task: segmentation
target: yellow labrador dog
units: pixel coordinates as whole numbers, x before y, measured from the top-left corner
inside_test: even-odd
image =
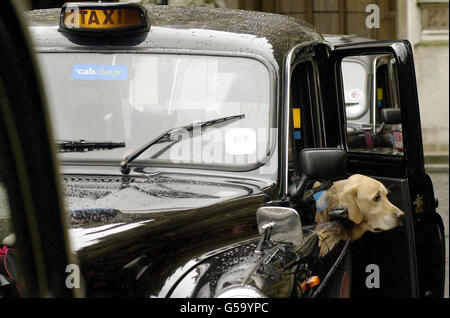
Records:
[[[320,211],[317,209],[316,218],[316,223],[325,223],[329,221],[328,212],[338,207],[346,207],[348,210],[349,218],[353,223],[351,229],[351,233],[352,241],[358,240],[368,231],[376,233],[393,229],[401,224],[401,220],[405,213],[391,203],[387,197],[388,191],[383,184],[371,178],[361,175],[355,175],[346,180],[335,182],[331,188],[326,191],[326,198],[328,202],[327,208]],[[320,184],[316,183],[315,187]]]

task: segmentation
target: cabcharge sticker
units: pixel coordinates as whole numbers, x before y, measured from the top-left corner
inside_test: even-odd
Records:
[[[75,65],[73,68],[72,78],[82,80],[89,80],[122,81],[127,80],[128,74],[128,66],[112,65]]]

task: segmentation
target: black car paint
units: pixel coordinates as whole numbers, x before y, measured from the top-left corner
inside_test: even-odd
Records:
[[[106,174],[106,166],[102,175],[91,175],[88,168],[83,175],[76,168],[77,174],[70,173],[70,168],[65,167],[64,180],[65,197],[69,202],[72,197],[81,197],[74,211],[69,206],[68,219],[70,224],[69,233],[74,242],[86,242],[85,246],[71,247],[78,257],[86,284],[87,297],[196,297],[215,296],[218,281],[242,263],[246,264],[255,259],[252,255],[258,239],[255,212],[258,208],[269,204],[274,185],[260,180],[216,176],[207,174],[197,175],[166,172],[147,175],[144,171],[128,176],[120,176],[112,174],[118,167],[110,167],[111,175]],[[292,291],[297,266],[285,269],[280,265],[299,259],[286,245],[270,244],[264,249],[274,266],[265,265],[258,273],[265,278],[260,288],[270,297],[289,297]],[[142,193],[141,185],[149,187],[144,192],[150,207],[155,198],[165,198],[172,201],[185,200],[193,201],[206,198],[216,200],[208,205],[186,208],[171,208],[169,201],[164,209],[156,208],[113,210],[114,205],[108,206],[108,200],[99,206],[99,210],[92,210],[93,201],[116,195],[126,202],[133,201],[133,192],[125,195],[120,192],[132,189]],[[336,260],[346,252],[346,246],[341,244],[332,250],[329,256],[323,259],[318,257],[318,244],[314,241],[302,254],[314,271],[322,279],[326,277],[330,268],[340,264]],[[223,198],[200,191],[206,187],[221,189],[238,189],[245,192],[233,198]],[[189,192],[171,189],[171,185],[190,185]],[[314,236],[314,229],[305,228],[305,238]],[[195,285],[185,283],[192,272],[195,276]],[[83,199],[90,199],[89,209],[83,210]],[[305,277],[307,271],[303,269],[296,273]],[[205,290],[205,279],[212,290]],[[85,188],[82,184],[92,184]],[[256,260],[255,266],[260,263]]]
[[[146,174],[127,176],[120,176],[112,174],[94,175],[65,173],[66,198],[76,195],[80,184],[89,182],[97,185],[89,192],[83,192],[83,197],[94,201],[99,199],[98,192],[105,188],[110,196],[116,193],[123,200],[133,200],[133,191],[130,196],[120,194],[121,191],[132,189],[139,192],[136,186],[156,186],[158,189],[148,189],[145,194],[151,207],[152,198],[164,198],[168,201],[166,209],[161,209],[123,210],[100,223],[87,221],[80,225],[75,221],[69,232],[78,230],[77,240],[85,241],[92,232],[96,233],[95,244],[89,244],[76,250],[87,285],[88,296],[97,296],[110,292],[112,296],[143,297],[165,297],[169,291],[167,285],[175,282],[213,250],[257,237],[255,211],[271,199],[265,192],[269,193],[273,185],[255,180],[198,175],[163,173],[149,178]],[[151,264],[144,272],[140,272],[139,279],[129,279],[129,271],[124,270],[126,265],[143,256],[148,257]],[[206,197],[212,199],[214,203],[186,208],[170,208],[170,201],[187,199],[191,202]],[[224,199],[218,195],[212,196],[201,192],[205,187],[221,189],[238,189],[241,193],[238,197]],[[170,189],[170,185],[190,184],[191,189],[188,193]],[[111,227],[101,229],[110,224],[115,230],[113,234],[107,234]],[[77,183],[78,187],[70,190],[71,183]],[[117,167],[110,167],[111,172],[117,171]],[[195,184],[202,185],[196,190]],[[127,230],[127,225],[131,225],[131,229]],[[78,212],[83,207],[81,202]],[[130,288],[129,283],[135,287]]]

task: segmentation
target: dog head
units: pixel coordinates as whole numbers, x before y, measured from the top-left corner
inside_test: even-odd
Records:
[[[350,220],[359,225],[365,232],[368,231],[376,233],[391,230],[402,224],[402,220],[405,213],[392,204],[388,199],[388,191],[383,184],[371,178],[360,175],[355,175],[345,181],[341,190],[338,195],[340,205],[348,208],[349,216]]]

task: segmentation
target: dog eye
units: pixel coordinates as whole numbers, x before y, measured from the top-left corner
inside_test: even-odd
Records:
[[[379,194],[377,194],[374,198],[373,200],[376,202],[377,202],[381,201],[381,195]]]

